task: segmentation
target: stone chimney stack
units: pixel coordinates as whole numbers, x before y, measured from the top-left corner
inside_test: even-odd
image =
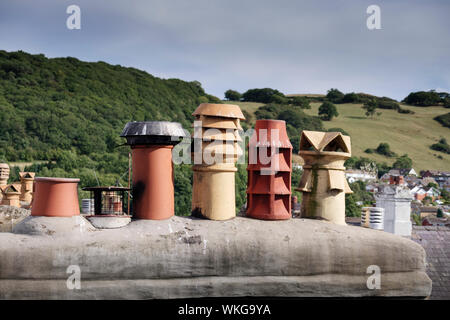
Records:
[[[376,203],[376,207],[384,208],[384,231],[403,236],[411,236],[412,227],[411,218],[411,202],[413,197],[410,191],[407,187],[402,185],[391,184],[381,186],[379,190],[375,195]]]
[[[131,122],[127,123],[121,135],[127,139],[127,144],[131,146],[132,160],[133,209],[135,218],[142,219],[159,220],[168,219],[174,215],[174,184],[172,154],[173,146],[179,143],[179,138],[187,136],[180,123],[176,122],[160,121],[149,121],[147,122]]]
[[[301,217],[310,218],[323,219],[341,225],[346,225],[345,218],[345,194],[352,192],[346,180],[344,163],[351,155],[351,148],[350,137],[346,136],[339,132],[327,132],[303,131],[300,140],[299,154],[303,159],[305,163],[303,167],[304,171],[297,189],[303,193],[301,211]]]

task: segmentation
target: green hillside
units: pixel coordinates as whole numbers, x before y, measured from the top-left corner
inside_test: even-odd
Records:
[[[129,121],[158,120],[180,121],[185,128],[189,128],[193,118],[191,114],[198,104],[204,102],[221,102],[218,98],[206,94],[198,82],[187,82],[176,79],[161,79],[139,70],[101,62],[89,63],[73,58],[63,58],[49,59],[42,55],[32,55],[22,52],[10,52],[0,51],[0,161],[18,164],[13,168],[10,182],[17,181],[19,168],[34,171],[40,176],[79,177],[81,186],[112,185],[118,182],[127,185],[128,147],[117,147],[125,142],[119,136],[125,124]],[[191,171],[189,166],[176,166],[175,187],[177,191],[176,203],[177,213],[190,213]],[[25,168],[19,164],[25,162],[32,165]]]
[[[446,170],[450,172],[450,155],[429,149],[429,147],[443,137],[449,140],[450,130],[432,118],[449,112],[441,106],[425,107],[414,107],[401,104],[401,108],[413,110],[414,114],[400,114],[396,110],[378,109],[382,114],[373,118],[365,117],[365,110],[361,109],[362,104],[335,104],[340,115],[331,121],[323,121],[323,125],[327,129],[339,127],[343,129],[351,135],[352,141],[352,155],[369,158],[379,162],[386,162],[391,166],[395,159],[376,154],[370,154],[363,152],[369,148],[375,148],[382,142],[387,142],[393,151],[399,155],[408,154],[413,161],[413,166],[417,172],[426,169]],[[239,105],[252,115],[262,104],[249,102],[232,102]],[[320,104],[313,102],[310,109],[305,109],[304,112],[310,115],[317,115]],[[301,162],[300,158],[296,156],[295,161]]]
[[[218,98],[207,94],[197,81],[187,82],[177,79],[160,79],[140,70],[99,62],[94,63],[82,62],[75,58],[61,58],[49,59],[42,55],[32,55],[22,52],[8,52],[0,50],[0,162],[6,161],[12,166],[10,182],[17,181],[19,170],[34,171],[39,176],[76,177],[81,179],[80,188],[85,186],[127,184],[128,162],[129,149],[119,136],[125,124],[130,121],[157,120],[179,121],[186,128],[190,128],[193,118],[190,113],[202,102],[222,103]],[[363,153],[366,148],[376,148],[381,141],[389,143],[392,151],[400,155],[406,153],[414,160],[414,169],[440,169],[449,170],[449,155],[429,148],[442,137],[448,137],[448,129],[432,118],[449,112],[441,107],[402,107],[415,110],[415,114],[402,114],[392,110],[382,110],[382,116],[371,119],[365,116],[360,104],[337,104],[340,115],[331,121],[321,121],[317,116],[318,103],[311,103],[312,109],[301,109],[300,105],[282,104],[270,104],[261,109],[264,103],[244,102],[230,102],[240,105],[247,118],[243,123],[243,128],[251,128],[257,116],[284,119],[288,122],[287,131],[293,143],[297,147],[300,129],[319,130],[339,127],[351,134],[353,154],[392,164],[393,159],[374,154]],[[175,166],[175,206],[177,215],[190,214],[192,183],[192,173],[190,165]],[[236,207],[238,211],[245,202],[247,173],[245,165],[239,165],[236,177]],[[300,171],[294,171],[293,176],[293,186],[299,183]],[[81,198],[87,196],[79,189]],[[286,99],[280,96],[277,103]],[[298,155],[294,160],[300,162]]]
[[[32,55],[21,52],[0,52],[0,157],[9,161],[49,159],[54,155],[51,151],[65,150],[73,148],[81,154],[102,153],[108,151],[121,142],[118,137],[126,122],[133,120],[168,120],[181,122],[187,128],[192,120],[191,113],[200,102],[205,102],[210,98],[197,82],[187,82],[176,79],[163,80],[138,69],[110,65],[103,62],[89,63],[70,58],[47,59],[42,55]]]

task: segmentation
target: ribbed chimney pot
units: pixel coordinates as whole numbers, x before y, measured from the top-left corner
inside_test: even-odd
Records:
[[[201,146],[200,150],[192,149],[192,157],[194,161],[193,172],[192,215],[215,220],[227,220],[235,217],[236,213],[235,202],[235,174],[237,170],[235,163],[243,151],[239,144],[241,140],[238,131],[242,129],[239,121],[245,119],[238,105],[218,104],[211,104],[205,103],[199,105],[193,114],[196,121],[201,121],[201,128],[194,127],[194,133],[193,146]],[[197,158],[203,159],[201,163],[195,163]],[[199,139],[196,135],[197,129],[201,134]]]

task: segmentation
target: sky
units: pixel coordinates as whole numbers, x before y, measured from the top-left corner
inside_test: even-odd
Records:
[[[207,92],[222,98],[227,88],[243,92],[248,89],[269,87],[277,89],[286,94],[301,93],[324,93],[332,87],[345,92],[363,92],[402,100],[411,91],[435,89],[450,92],[450,1],[442,0],[387,0],[341,0],[129,0],[0,0],[0,50],[13,51],[20,50],[35,54],[41,53],[50,58],[72,56],[84,61],[101,61],[141,69],[161,78],[178,78],[188,81],[199,80]],[[79,6],[81,13],[81,29],[67,29],[66,22],[70,15],[65,12],[70,4]],[[369,30],[365,21],[371,16],[366,11],[369,5],[379,5],[381,29]]]

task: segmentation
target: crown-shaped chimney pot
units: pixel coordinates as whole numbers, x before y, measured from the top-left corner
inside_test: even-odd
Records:
[[[303,193],[301,209],[301,216],[307,218],[323,219],[341,225],[345,225],[345,194],[352,193],[345,176],[345,170],[344,163],[351,155],[351,148],[350,137],[346,136],[339,132],[327,132],[303,131],[300,138],[299,155],[304,159],[303,173],[297,190]]]

